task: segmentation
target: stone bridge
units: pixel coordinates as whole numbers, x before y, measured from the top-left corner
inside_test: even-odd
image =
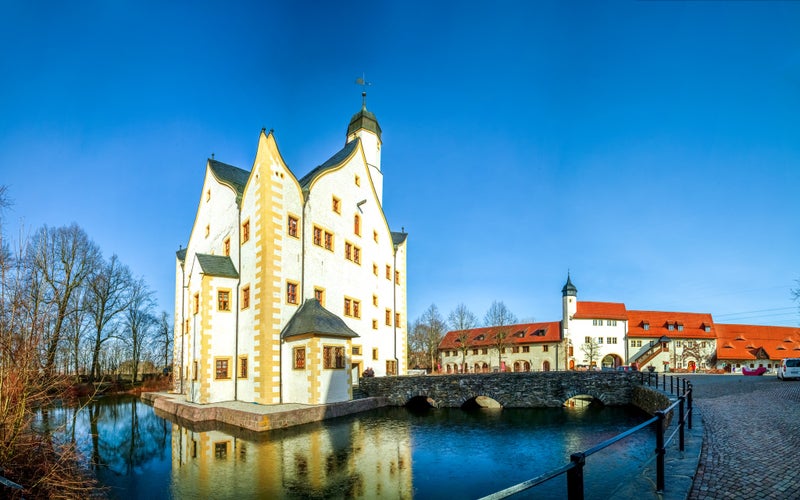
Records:
[[[581,395],[588,395],[610,406],[636,404],[635,400],[641,397],[636,389],[641,387],[640,374],[635,372],[598,372],[558,371],[554,372],[514,372],[483,374],[463,374],[360,378],[360,388],[367,396],[388,398],[391,404],[401,406],[418,397],[426,398],[434,407],[459,407],[478,397],[488,397],[496,401],[503,407],[513,408],[548,407],[561,407],[570,398]]]

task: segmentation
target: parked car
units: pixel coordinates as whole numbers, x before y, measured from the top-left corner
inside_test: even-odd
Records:
[[[777,372],[777,378],[781,380],[794,379],[800,379],[800,358],[783,358]]]
[[[617,371],[638,371],[638,370],[635,366],[627,365],[622,365],[617,367]]]

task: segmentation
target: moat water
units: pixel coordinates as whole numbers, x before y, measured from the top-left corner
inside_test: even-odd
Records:
[[[557,409],[487,409],[468,411],[456,409],[411,410],[404,408],[386,408],[318,423],[259,434],[215,426],[200,428],[168,421],[135,397],[104,398],[80,408],[68,407],[51,409],[39,424],[50,428],[61,439],[74,441],[111,498],[125,499],[198,498],[476,498],[532,478],[567,463],[571,453],[584,450],[648,418],[635,408],[591,406]],[[642,431],[587,459],[585,478],[587,498],[607,498],[619,485],[631,478],[651,455],[654,444],[652,432]],[[562,476],[514,498],[562,498],[566,496],[566,477]]]

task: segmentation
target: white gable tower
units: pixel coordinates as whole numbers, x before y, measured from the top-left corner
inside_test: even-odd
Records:
[[[365,155],[368,168],[379,201],[382,205],[382,186],[383,182],[381,168],[381,129],[374,114],[366,109],[366,92],[362,92],[362,109],[352,117],[347,130],[347,144],[359,137]]]

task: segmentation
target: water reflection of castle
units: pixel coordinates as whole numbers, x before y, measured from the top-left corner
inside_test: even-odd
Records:
[[[172,454],[173,496],[181,498],[208,494],[217,497],[312,498],[373,498],[379,496],[389,498],[413,498],[409,429],[371,426],[361,421],[342,421],[327,425],[315,424],[272,432],[262,435],[235,431],[231,434],[217,430],[195,431],[177,424],[172,425]]]

